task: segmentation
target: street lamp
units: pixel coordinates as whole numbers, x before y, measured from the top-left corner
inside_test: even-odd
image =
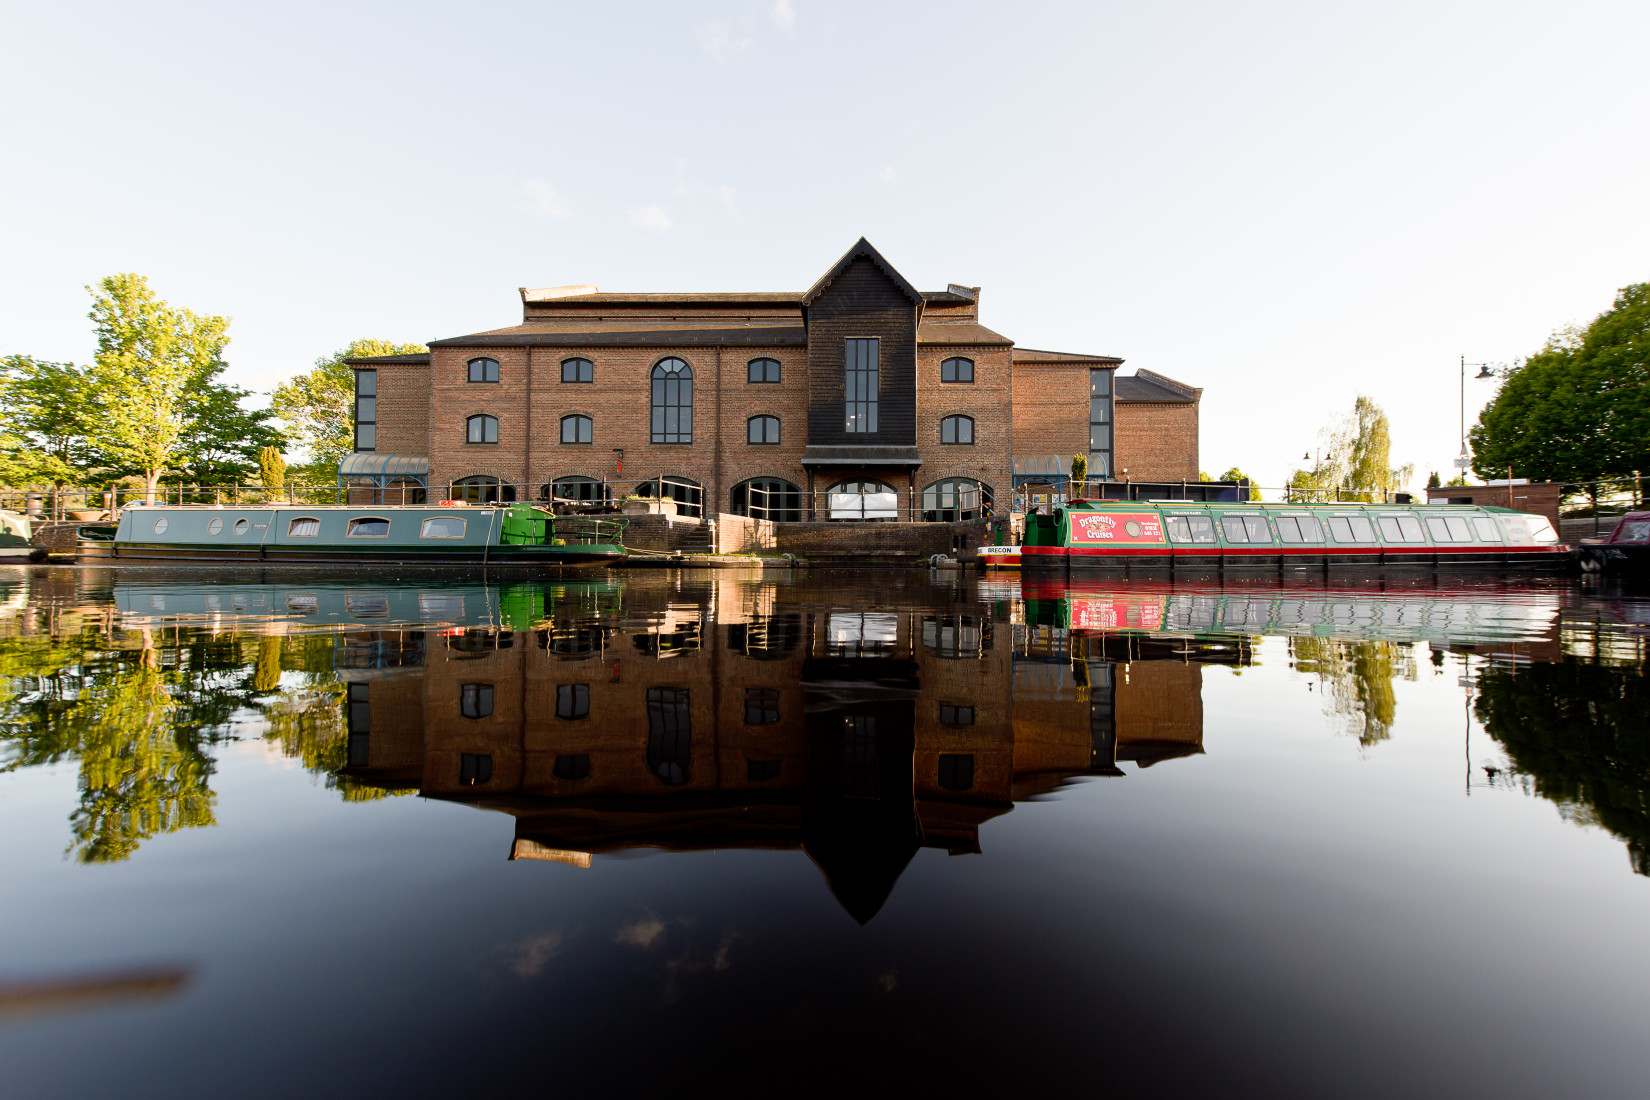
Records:
[[[1467,363],[1463,354],[1460,358],[1460,452],[1454,463],[1463,478],[1470,463],[1465,428],[1464,397],[1466,376],[1465,369],[1468,365],[1480,367],[1480,372],[1474,376],[1476,380],[1494,378],[1490,363]]]

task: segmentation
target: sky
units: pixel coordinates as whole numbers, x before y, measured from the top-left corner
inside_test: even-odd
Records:
[[[86,286],[113,272],[138,271],[170,303],[233,318],[226,379],[261,393],[359,337],[421,342],[519,322],[518,288],[595,282],[605,291],[804,290],[863,234],[919,288],[980,285],[982,321],[1025,347],[1104,354],[1203,388],[1201,465],[1215,475],[1232,465],[1276,486],[1362,393],[1389,413],[1395,462],[1448,474],[1459,445],[1459,361],[1505,363],[1538,351],[1552,331],[1608,310],[1619,286],[1650,280],[1650,153],[1641,86],[1650,4],[1605,2],[919,3],[797,0],[649,3],[0,3],[0,353],[85,362],[93,350]],[[1495,383],[1468,380],[1468,422]]]

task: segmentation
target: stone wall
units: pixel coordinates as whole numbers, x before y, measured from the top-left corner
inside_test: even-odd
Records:
[[[974,550],[985,542],[990,521],[976,520],[952,523],[824,522],[787,523],[775,525],[776,552],[793,554],[805,560],[832,559],[878,559],[901,558],[919,560],[938,554],[973,556]]]

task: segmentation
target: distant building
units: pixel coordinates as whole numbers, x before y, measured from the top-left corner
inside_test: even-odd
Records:
[[[1068,464],[1073,454],[1087,454],[1092,477],[1153,481],[1197,480],[1200,390],[1149,372],[1117,377],[1120,357],[1028,350],[980,323],[980,288],[952,285],[941,291],[919,292],[862,238],[806,292],[602,293],[593,285],[521,291],[521,323],[431,343],[430,353],[350,360],[358,376],[356,452],[341,465],[340,478],[356,487],[424,489],[471,501],[556,497],[586,500],[664,493],[688,516],[723,511],[784,521],[836,518],[829,495],[895,494],[900,519],[973,519],[988,502],[1007,502],[1018,455]]]

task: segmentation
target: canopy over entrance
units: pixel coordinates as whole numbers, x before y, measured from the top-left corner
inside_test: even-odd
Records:
[[[347,456],[340,462],[338,472],[340,486],[366,481],[380,488],[395,483],[414,483],[427,487],[430,460],[425,456],[421,456],[359,452]]]

